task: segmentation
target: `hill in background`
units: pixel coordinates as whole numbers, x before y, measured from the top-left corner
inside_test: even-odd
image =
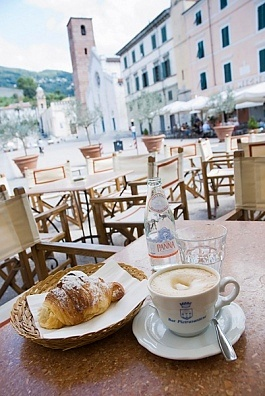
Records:
[[[43,89],[45,93],[54,93],[55,91],[59,91],[66,96],[74,96],[73,78],[72,73],[67,72],[63,71],[53,70],[46,70],[39,72],[30,71],[22,69],[13,68],[9,68],[0,66],[0,87],[12,88],[16,87],[17,80],[21,77],[30,77],[34,79]]]

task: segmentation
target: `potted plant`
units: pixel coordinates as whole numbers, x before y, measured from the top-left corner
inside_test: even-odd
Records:
[[[163,105],[160,94],[156,92],[152,92],[148,93],[142,92],[140,96],[129,104],[132,110],[133,117],[139,121],[140,125],[143,125],[144,121],[147,121],[149,130],[146,127],[143,132],[142,140],[146,147],[148,152],[160,152],[165,136],[164,134],[157,134],[153,132],[152,124],[155,116],[159,114],[159,111]]]
[[[226,135],[231,136],[234,130],[234,125],[227,122],[228,115],[234,111],[235,105],[234,95],[232,89],[228,88],[226,93],[219,93],[211,96],[207,104],[209,114],[216,118],[216,125],[213,127],[220,142],[224,142]]]
[[[100,108],[96,106],[94,111],[89,110],[86,105],[80,103],[75,100],[71,100],[68,104],[68,107],[66,113],[70,117],[71,123],[76,125],[85,129],[86,134],[88,142],[88,145],[79,148],[79,149],[85,158],[89,157],[93,158],[100,157],[102,152],[102,145],[100,142],[97,144],[91,144],[90,132],[89,130],[92,124],[93,126],[102,115]]]
[[[13,158],[13,160],[18,167],[22,174],[25,176],[24,171],[25,168],[34,169],[37,167],[37,163],[39,155],[37,154],[28,154],[28,149],[27,145],[29,136],[37,136],[38,132],[38,123],[37,118],[30,113],[25,111],[21,111],[18,107],[14,112],[8,115],[6,113],[1,117],[0,128],[0,137],[2,142],[7,142],[16,139],[21,140],[24,151],[24,156]]]
[[[251,133],[258,133],[259,131],[259,125],[258,123],[253,116],[251,116],[248,121],[248,128]]]

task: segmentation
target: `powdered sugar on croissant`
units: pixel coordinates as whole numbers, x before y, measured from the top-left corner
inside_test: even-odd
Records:
[[[55,288],[49,291],[40,310],[38,319],[41,327],[49,329],[57,329],[66,326],[76,325],[87,321],[91,319],[95,316],[105,312],[113,301],[117,301],[122,298],[125,292],[121,284],[114,282],[107,283],[103,279],[87,275],[80,271],[73,271],[62,277]]]

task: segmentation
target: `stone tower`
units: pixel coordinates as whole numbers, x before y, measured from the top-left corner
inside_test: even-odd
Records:
[[[39,85],[36,90],[37,108],[39,115],[40,115],[47,109],[47,105],[46,98],[44,91]]]
[[[86,96],[88,87],[89,79],[88,74],[88,70],[90,59],[90,52],[92,47],[95,47],[95,43],[93,30],[92,19],[90,18],[70,18],[70,19],[67,25],[68,34],[70,51],[73,71],[73,78],[75,94],[76,99],[83,104],[86,104]]]

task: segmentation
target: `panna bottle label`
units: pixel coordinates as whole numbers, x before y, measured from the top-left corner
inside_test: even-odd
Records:
[[[149,203],[149,210],[153,211],[157,213],[162,213],[168,209],[168,202],[164,194],[160,193],[156,193],[150,198]]]
[[[155,258],[164,258],[169,257],[176,254],[178,250],[176,244],[175,236],[173,232],[168,228],[167,227],[163,227],[159,230],[158,230],[157,234],[150,234],[147,238],[147,244],[148,248],[149,256]]]

